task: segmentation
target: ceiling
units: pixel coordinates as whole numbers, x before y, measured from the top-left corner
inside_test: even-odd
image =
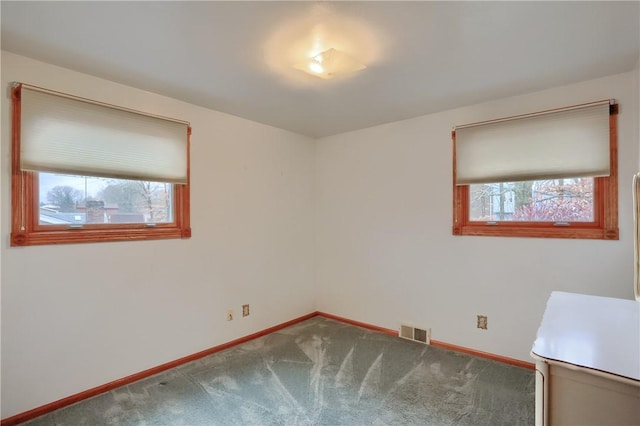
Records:
[[[632,70],[637,64],[640,47],[639,2],[318,2],[239,2],[21,2],[1,1],[1,43],[4,50],[313,137],[321,137],[486,101]],[[364,70],[326,81],[292,68],[315,50],[332,47],[342,51],[368,66]]]

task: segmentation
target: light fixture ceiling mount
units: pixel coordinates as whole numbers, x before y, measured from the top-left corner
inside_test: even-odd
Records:
[[[330,47],[330,49],[312,55],[306,62],[294,65],[295,68],[317,77],[324,79],[329,79],[339,75],[350,73],[364,69],[367,67],[345,53]]]

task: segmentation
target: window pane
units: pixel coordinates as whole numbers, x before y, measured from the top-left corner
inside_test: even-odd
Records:
[[[94,177],[46,173],[38,173],[39,185],[39,224],[44,225],[104,224],[143,223],[173,223],[173,184],[167,183]]]
[[[470,185],[470,202],[469,219],[473,221],[529,221],[552,222],[594,222],[594,204],[593,196],[594,178],[565,178],[559,179],[513,182],[478,184]]]

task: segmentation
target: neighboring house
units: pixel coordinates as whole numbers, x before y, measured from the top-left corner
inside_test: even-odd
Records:
[[[58,225],[65,224],[83,224],[86,220],[86,215],[82,212],[60,212],[54,209],[56,206],[41,206],[40,211],[39,220],[40,224]]]

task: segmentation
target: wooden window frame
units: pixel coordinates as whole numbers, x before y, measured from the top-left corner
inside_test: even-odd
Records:
[[[611,105],[609,119],[610,151],[610,176],[594,178],[594,222],[571,222],[566,226],[558,226],[553,222],[523,222],[501,221],[488,223],[484,221],[473,221],[469,219],[469,185],[456,185],[456,154],[455,131],[452,132],[453,150],[453,235],[497,236],[508,237],[529,237],[619,240],[618,215],[617,119],[618,105]]]
[[[12,170],[11,192],[12,212],[10,246],[21,246],[97,242],[187,238],[191,238],[190,217],[190,184],[173,184],[173,210],[174,223],[143,224],[85,224],[80,228],[71,228],[66,225],[39,225],[39,193],[37,172],[29,172],[20,170],[21,114],[21,100],[19,87],[14,87],[11,92],[12,100],[12,154],[11,158]],[[187,180],[190,181],[190,169],[189,158],[191,127],[187,129]]]

